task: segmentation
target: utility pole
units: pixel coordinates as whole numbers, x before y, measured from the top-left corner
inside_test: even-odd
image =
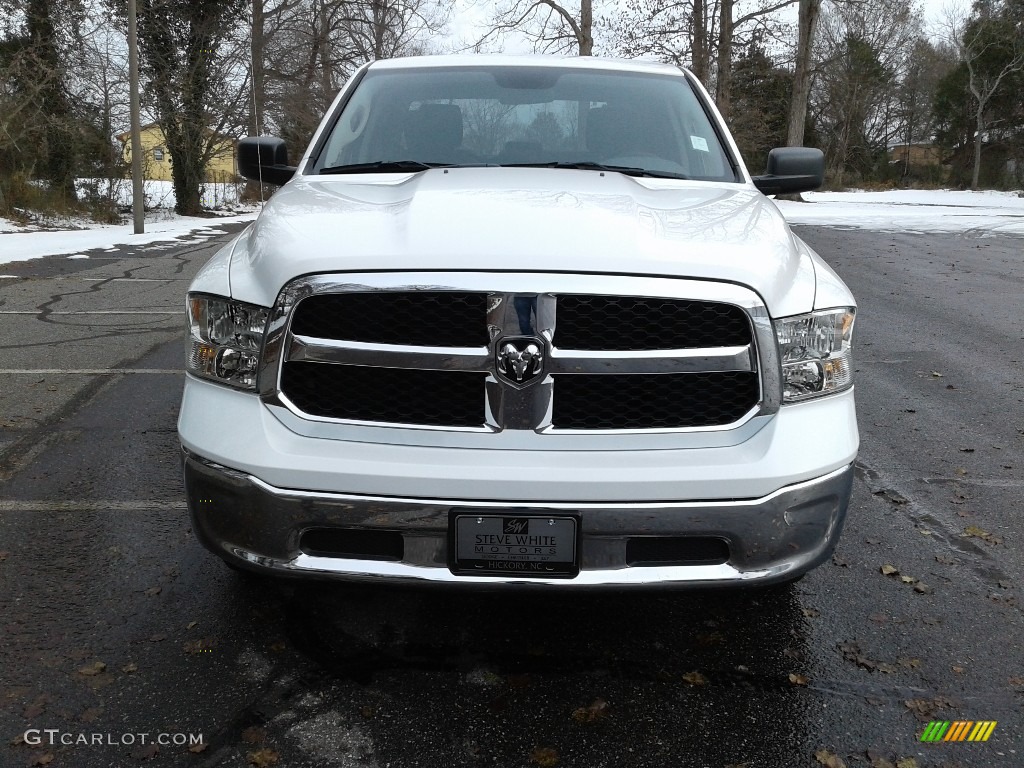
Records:
[[[144,233],[144,194],[143,190],[141,130],[137,35],[136,0],[128,0],[128,37],[129,59],[131,143],[132,191],[132,206],[135,235]]]

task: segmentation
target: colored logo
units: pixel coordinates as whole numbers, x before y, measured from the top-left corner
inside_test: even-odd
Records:
[[[941,741],[954,742],[968,741],[973,742],[987,741],[997,725],[997,721],[931,721],[921,735],[920,742],[937,742]]]

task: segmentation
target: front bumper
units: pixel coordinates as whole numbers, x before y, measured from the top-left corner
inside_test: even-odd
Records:
[[[842,529],[852,484],[852,463],[819,477],[792,484],[757,499],[630,503],[559,503],[476,501],[405,498],[291,490],[275,487],[245,472],[230,469],[185,450],[185,482],[195,533],[204,546],[231,563],[263,572],[397,583],[430,583],[541,586],[564,588],[737,584],[782,582],[799,576],[829,557]],[[448,567],[448,525],[452,510],[489,514],[531,514],[576,513],[580,520],[580,573],[572,578],[479,577],[454,574]],[[630,565],[627,553],[629,539],[661,536],[724,540],[728,547],[727,561],[713,564]],[[316,529],[390,532],[401,537],[400,555],[390,559],[359,559],[306,552],[300,542],[304,533]]]

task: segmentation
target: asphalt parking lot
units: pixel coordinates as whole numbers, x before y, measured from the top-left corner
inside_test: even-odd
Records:
[[[185,243],[12,264],[0,282],[0,735],[0,765],[105,766],[580,766],[683,766],[785,768],[804,766],[1007,767],[1024,765],[1021,514],[1024,508],[1024,238],[907,234],[800,227],[796,231],[837,268],[860,301],[854,357],[862,448],[848,525],[835,557],[790,591],[749,593],[487,594],[245,581],[194,542],[181,493],[175,424],[182,383],[183,298],[188,282],[219,244]],[[922,743],[921,733],[932,720],[998,723],[985,743]]]

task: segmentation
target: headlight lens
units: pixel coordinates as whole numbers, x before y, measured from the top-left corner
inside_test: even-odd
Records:
[[[240,388],[251,390],[255,389],[261,348],[269,312],[266,308],[222,297],[194,293],[188,295],[187,308],[190,333],[185,366],[190,373]]]
[[[852,335],[855,317],[855,307],[846,307],[779,319],[774,322],[781,360],[784,386],[783,403],[800,401],[841,391],[852,386]]]

